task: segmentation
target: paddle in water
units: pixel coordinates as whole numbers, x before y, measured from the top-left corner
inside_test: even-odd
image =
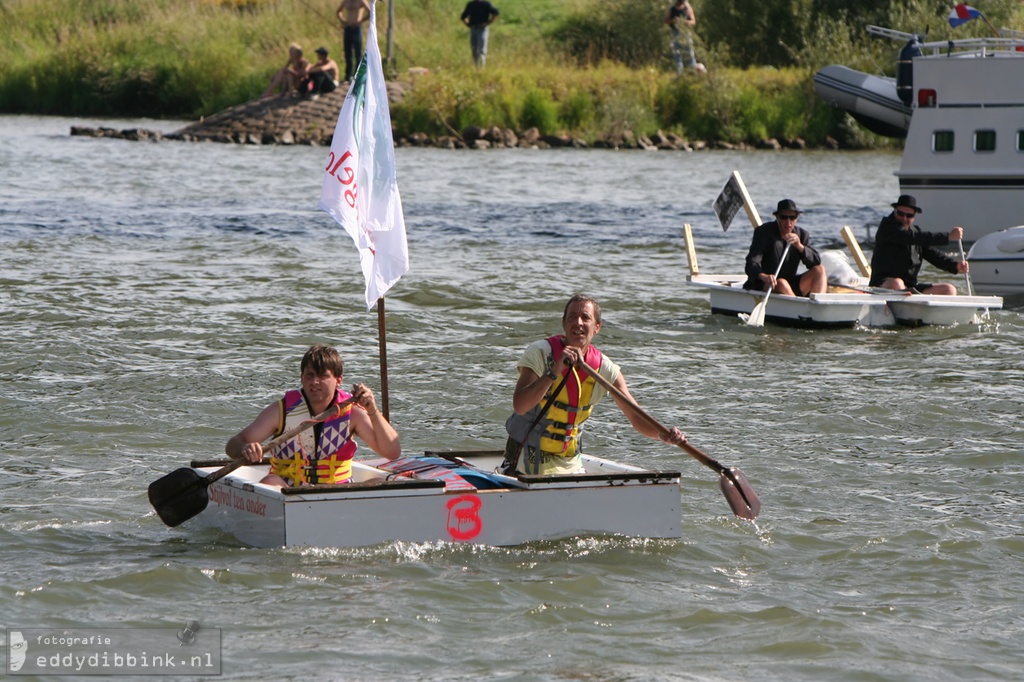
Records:
[[[741,314],[739,316],[747,325],[760,327],[764,326],[766,312],[766,308],[772,289],[770,285],[762,301],[756,305],[749,315]],[[775,279],[777,280],[789,250],[791,244],[787,243],[775,273]]]
[[[244,458],[240,458],[204,477],[191,468],[180,468],[151,483],[148,489],[149,500],[160,518],[167,526],[174,527],[199,514],[205,509],[209,501],[208,486],[241,466],[249,463]],[[351,403],[351,399],[332,406],[322,413],[305,421],[263,445],[264,452],[288,441],[304,431],[335,416],[343,405]]]
[[[761,503],[756,493],[743,473],[735,467],[727,468],[687,442],[679,446],[704,465],[717,471],[720,476],[720,487],[735,516],[751,520],[756,519],[760,511]],[[614,395],[625,402],[638,414],[658,430],[660,435],[667,435],[669,431],[642,408],[597,371],[582,361],[575,366],[585,371],[602,386]]]

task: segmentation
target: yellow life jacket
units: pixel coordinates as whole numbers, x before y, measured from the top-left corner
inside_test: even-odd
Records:
[[[280,476],[291,486],[332,483],[347,483],[351,476],[351,462],[356,450],[350,424],[352,404],[343,407],[339,415],[304,431],[294,438],[270,451],[271,472]],[[280,402],[282,418],[276,436],[310,418],[313,413],[300,389],[287,392]],[[352,397],[339,388],[335,400],[335,404]]]

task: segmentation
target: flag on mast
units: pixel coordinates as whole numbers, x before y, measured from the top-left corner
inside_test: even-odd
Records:
[[[967,22],[980,17],[984,18],[982,13],[974,7],[961,3],[956,5],[951,11],[949,15],[949,23],[951,27],[957,27]]]
[[[393,140],[389,107],[375,25],[375,2],[371,2],[366,51],[353,79],[338,118],[325,170],[319,207],[333,217],[351,236],[359,252],[361,267],[366,282],[365,299],[368,311],[409,269],[408,252],[403,210],[397,183]]]

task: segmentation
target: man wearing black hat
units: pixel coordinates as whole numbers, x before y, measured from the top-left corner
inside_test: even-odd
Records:
[[[872,256],[870,285],[897,290],[913,289],[923,294],[956,295],[956,289],[952,284],[942,283],[934,285],[917,281],[923,260],[942,270],[953,274],[968,272],[968,263],[952,257],[936,248],[962,239],[963,227],[955,227],[948,233],[925,232],[914,225],[915,217],[923,211],[917,204],[916,198],[910,195],[901,195],[893,205],[893,212],[881,220],[875,235],[875,246]]]
[[[795,226],[801,212],[793,200],[785,199],[778,203],[774,216],[776,220],[765,223],[756,228],[746,260],[745,271],[748,277],[742,288],[753,290],[770,290],[777,294],[806,296],[812,293],[824,293],[827,289],[827,276],[819,254],[810,244],[810,236],[807,230]],[[797,270],[801,262],[808,269],[798,277]]]

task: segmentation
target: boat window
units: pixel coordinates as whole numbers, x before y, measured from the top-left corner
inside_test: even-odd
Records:
[[[994,151],[996,144],[996,132],[993,130],[977,130],[974,135],[974,148],[976,152]]]
[[[1019,152],[1024,150],[1024,130],[1019,130],[1017,133],[1017,137],[1016,150]]]
[[[950,130],[942,130],[933,132],[933,152],[952,152],[954,148],[954,132]]]

